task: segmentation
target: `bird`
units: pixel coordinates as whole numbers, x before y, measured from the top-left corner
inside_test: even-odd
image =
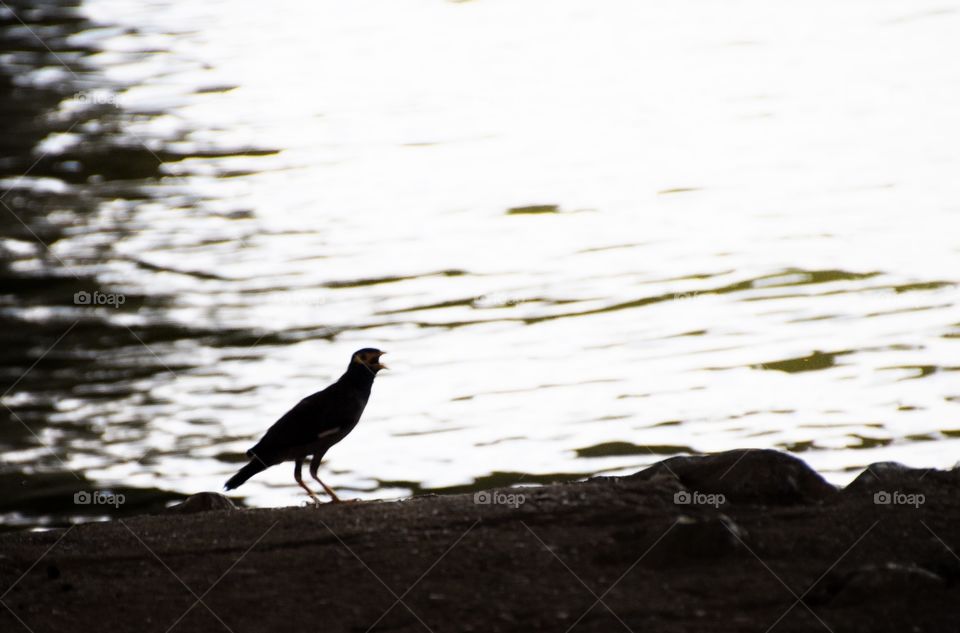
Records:
[[[303,481],[301,473],[304,461],[312,455],[309,467],[311,477],[319,483],[334,503],[342,502],[333,490],[318,478],[317,472],[323,457],[330,448],[345,438],[357,425],[368,401],[374,379],[379,371],[388,368],[379,361],[386,352],[373,348],[363,348],[353,353],[346,371],[338,380],[326,388],[304,398],[271,426],[257,444],[245,453],[251,460],[225,483],[225,490],[236,489],[250,478],[270,467],[285,461],[294,461],[294,476],[296,481],[307,493],[315,504],[320,504],[319,499]]]

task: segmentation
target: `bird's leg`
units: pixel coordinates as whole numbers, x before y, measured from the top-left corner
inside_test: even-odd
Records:
[[[314,456],[310,464],[310,476],[321,485],[326,493],[330,496],[333,503],[340,503],[341,501],[332,489],[319,479],[317,474],[323,455],[319,454]]]
[[[313,502],[316,504],[320,503],[318,498],[308,486],[303,482],[301,472],[303,461],[303,459],[297,459],[295,462],[295,466],[294,475],[297,482],[308,494]]]

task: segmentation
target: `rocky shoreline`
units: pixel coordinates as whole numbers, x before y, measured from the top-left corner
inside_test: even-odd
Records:
[[[161,514],[42,532],[0,534],[0,631],[228,631],[235,633],[289,629],[332,631],[815,631],[960,631],[960,471],[921,470],[888,463],[872,465],[846,488],[836,489],[795,456],[768,450],[742,450],[704,456],[670,458],[632,476],[529,488],[498,489],[470,495],[424,496],[396,502],[358,502],[312,508],[236,509],[225,498],[207,492]]]

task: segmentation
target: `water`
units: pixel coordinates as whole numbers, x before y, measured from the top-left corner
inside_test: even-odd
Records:
[[[874,460],[949,468],[960,450],[960,314],[957,309],[960,107],[960,4],[948,2],[682,3],[468,2],[277,3],[90,0],[74,5],[18,2],[2,13],[0,223],[1,515],[6,526],[53,524],[147,511],[188,493],[218,489],[265,429],[300,398],[335,380],[356,348],[375,345],[390,352],[361,425],[328,455],[321,476],[346,497],[379,498],[631,472],[669,455],[770,446],[795,452],[840,484]],[[289,505],[304,501],[287,464],[256,477],[236,492],[250,505]],[[123,507],[75,505],[79,490],[122,492]]]

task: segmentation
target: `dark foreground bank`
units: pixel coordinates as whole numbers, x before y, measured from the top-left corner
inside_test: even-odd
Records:
[[[960,471],[922,471],[889,464],[874,464],[846,489],[836,490],[799,460],[773,451],[735,451],[712,456],[674,458],[629,477],[464,495],[280,509],[206,509],[226,501],[199,495],[178,511],[41,533],[0,534],[1,631],[229,631],[235,633],[281,630],[338,631],[781,631],[960,631]]]

